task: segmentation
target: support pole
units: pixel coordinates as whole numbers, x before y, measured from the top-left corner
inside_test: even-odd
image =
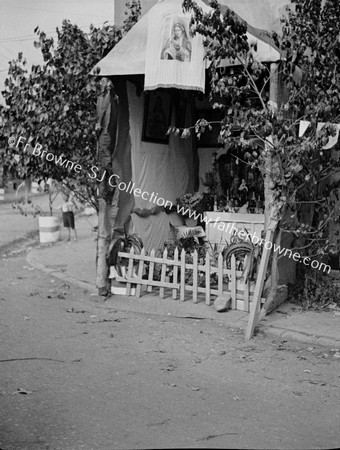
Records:
[[[248,325],[246,333],[245,340],[249,340],[253,337],[254,330],[258,322],[263,288],[267,271],[269,259],[273,243],[274,235],[278,222],[278,212],[275,204],[273,175],[279,170],[277,163],[273,155],[273,151],[274,141],[273,136],[268,136],[263,154],[265,161],[264,165],[265,169],[265,175],[264,179],[266,208],[265,213],[265,226],[266,234],[265,243],[272,242],[269,250],[264,246],[259,269]],[[269,106],[273,116],[277,113],[279,105],[279,95],[280,85],[279,80],[278,63],[271,63],[270,68],[270,93]]]
[[[257,324],[257,322],[261,304],[262,293],[266,275],[271,249],[268,250],[265,246],[262,255],[256,284],[255,289],[253,300],[252,302],[250,315],[247,329],[245,337],[245,340],[250,340],[253,336],[254,330]],[[270,242],[272,243],[274,234],[274,230],[267,230],[266,236],[265,243]]]

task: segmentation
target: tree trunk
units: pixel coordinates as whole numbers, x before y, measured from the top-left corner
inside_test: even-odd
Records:
[[[96,285],[99,290],[103,290],[107,291],[109,289],[108,278],[108,268],[106,262],[106,255],[111,235],[111,231],[112,227],[110,221],[110,213],[111,205],[107,204],[104,199],[100,198],[98,206],[99,207],[98,214],[98,221],[97,244],[97,254],[96,258],[97,266],[97,272]]]
[[[24,201],[26,205],[28,202],[29,195],[31,190],[31,185],[32,183],[31,176],[27,176],[24,181]]]
[[[264,184],[265,192],[265,230],[271,229],[275,231],[273,242],[273,247],[276,248],[282,244],[283,234],[278,228],[282,215],[278,201],[275,197],[274,184],[275,174],[280,175],[280,167],[278,159],[274,155],[274,151],[277,140],[275,135],[271,135],[268,139],[264,153],[265,164],[264,162],[265,174]],[[266,301],[261,312],[261,316],[265,315],[271,308],[286,299],[287,291],[286,286],[280,286],[280,269],[279,260],[280,256],[278,252],[272,251],[272,257],[270,269],[270,276],[266,283],[267,288],[266,297]],[[270,69],[270,98],[269,105],[274,116],[279,108],[280,99],[278,67],[278,63],[272,63]]]

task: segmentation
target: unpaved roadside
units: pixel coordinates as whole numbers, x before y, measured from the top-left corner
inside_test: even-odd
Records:
[[[4,450],[77,449],[162,448],[333,448],[339,446],[340,390],[339,359],[335,358],[335,349],[317,348],[274,340],[261,334],[250,343],[243,342],[243,333],[236,328],[226,329],[210,320],[183,319],[119,311],[102,303],[100,299],[30,267],[22,256],[2,258],[0,268],[0,328],[1,332],[0,381],[1,421],[0,448]]]

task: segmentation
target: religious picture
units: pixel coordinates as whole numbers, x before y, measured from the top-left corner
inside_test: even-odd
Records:
[[[184,62],[191,62],[192,44],[192,40],[189,36],[189,33],[183,19],[182,20],[178,19],[173,21],[168,20],[167,26],[169,29],[169,34],[171,35],[166,38],[162,48],[161,57],[162,60],[174,60]],[[172,22],[172,26],[170,26],[171,22]]]

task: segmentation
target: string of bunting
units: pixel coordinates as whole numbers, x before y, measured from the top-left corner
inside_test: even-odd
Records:
[[[328,142],[321,148],[325,149],[330,149],[335,146],[338,140],[339,136],[340,124],[331,124],[335,129],[335,135],[333,136],[329,136]],[[303,136],[311,123],[310,121],[302,120],[301,122],[300,120],[299,133],[299,137],[303,137]],[[319,133],[326,124],[325,122],[319,122],[317,125],[317,133]]]

